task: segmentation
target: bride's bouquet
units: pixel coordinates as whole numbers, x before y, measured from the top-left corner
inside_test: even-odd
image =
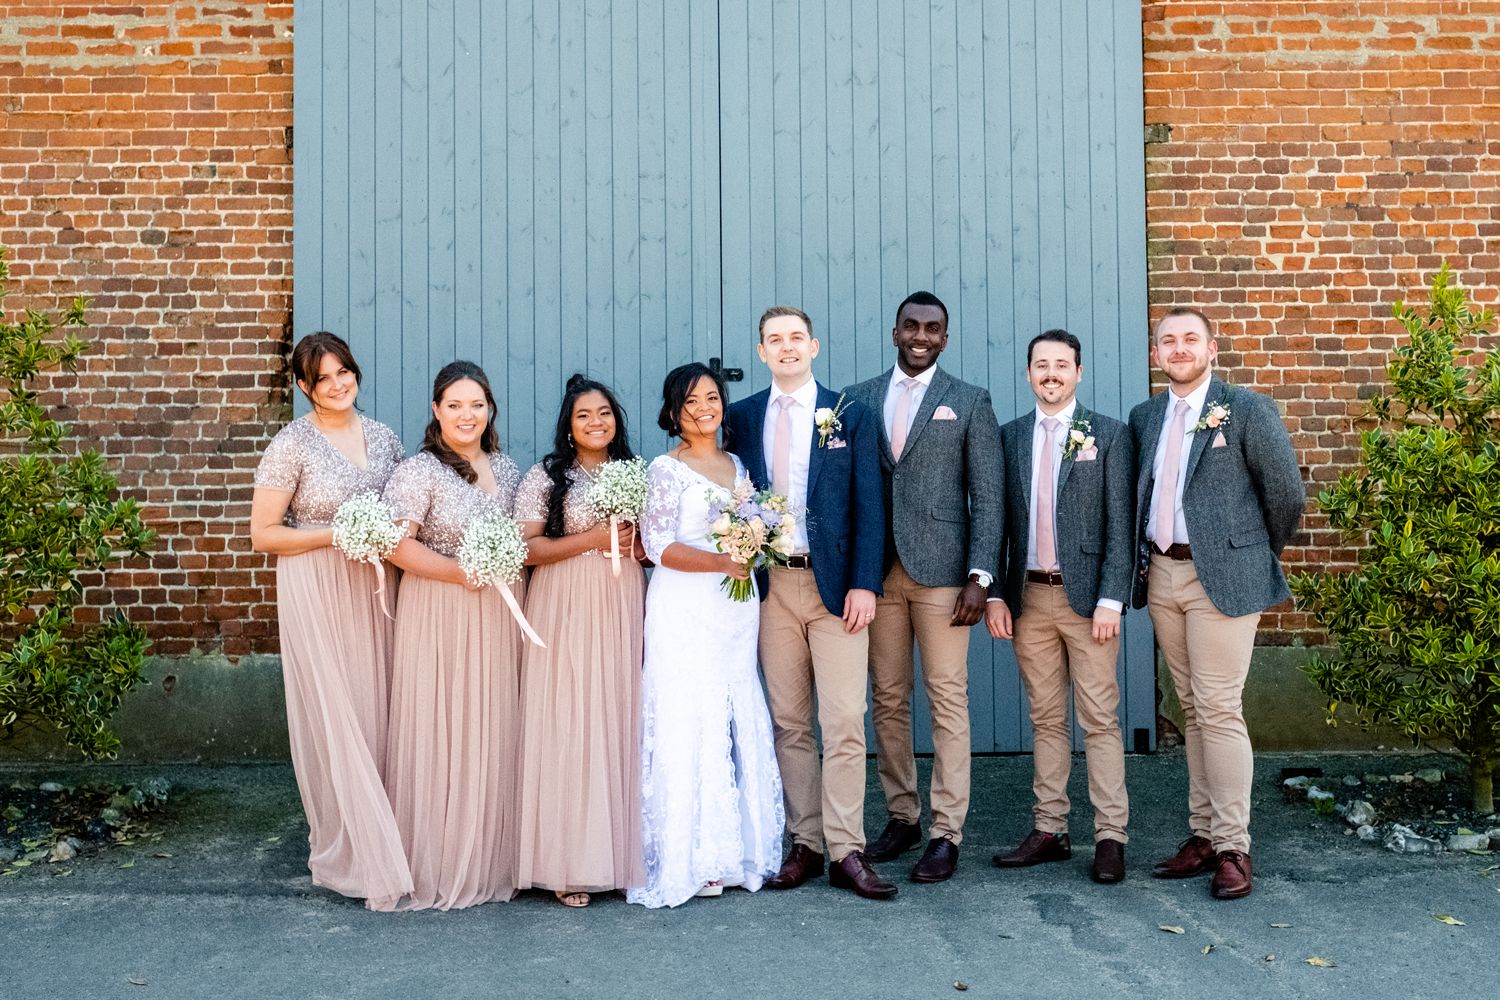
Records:
[[[478,588],[495,586],[527,638],[537,646],[546,646],[525,617],[510,587],[520,579],[528,551],[520,526],[516,521],[503,515],[496,514],[477,519],[470,524],[464,535],[458,554],[458,561],[471,586]]]
[[[333,545],[351,561],[368,563],[374,567],[378,583],[376,593],[381,599],[381,606],[387,617],[391,617],[384,595],[384,561],[395,549],[406,533],[405,527],[396,523],[392,509],[378,493],[368,491],[356,495],[345,501],[338,509],[332,521]]]
[[[727,498],[710,491],[709,501],[710,536],[719,551],[752,570],[785,563],[792,552],[795,521],[788,498],[767,490],[756,492],[748,479],[741,479]],[[733,600],[743,602],[751,598],[754,589],[750,579],[737,579],[726,576],[720,585]]]
[[[585,499],[599,517],[609,517],[611,532],[610,556],[614,575],[618,577],[621,571],[618,529],[619,521],[623,519],[638,523],[645,506],[647,491],[647,465],[641,457],[627,460],[614,460],[603,463],[594,474],[593,480],[585,492]]]

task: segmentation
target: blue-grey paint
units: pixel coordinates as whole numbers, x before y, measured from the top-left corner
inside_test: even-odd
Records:
[[[816,374],[835,387],[878,373],[894,360],[888,337],[896,303],[914,288],[931,288],[949,304],[952,335],[942,363],[962,378],[990,386],[1001,422],[1027,409],[1024,346],[1035,331],[1065,325],[1085,342],[1085,403],[1120,417],[1148,390],[1140,9],[1108,0],[935,0],[925,5],[895,0],[651,0],[557,4],[520,0],[327,0],[295,10],[295,330],[332,329],[349,337],[366,371],[364,407],[415,446],[427,419],[431,377],[444,362],[462,356],[485,365],[499,397],[502,440],[523,467],[547,450],[564,379],[582,369],[615,385],[632,419],[634,444],[648,456],[667,447],[654,422],[662,376],[677,363],[716,356],[748,373],[736,394],[763,387],[767,375],[755,356],[755,322],[764,306],[785,301],[809,310],[822,346]],[[975,749],[1025,749],[1031,737],[1010,648],[975,630],[970,656]],[[1138,611],[1127,618],[1123,672],[1125,729],[1156,730],[1150,622]]]

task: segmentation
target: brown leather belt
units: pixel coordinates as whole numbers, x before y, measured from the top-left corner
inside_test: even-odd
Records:
[[[1063,586],[1063,576],[1058,572],[1050,572],[1031,570],[1026,570],[1026,582],[1055,587]]]
[[[1156,552],[1176,561],[1192,561],[1192,554],[1189,544],[1183,543],[1174,544],[1164,551],[1156,548]]]
[[[785,566],[789,568],[807,569],[811,569],[811,558],[810,554],[798,554],[788,557]]]

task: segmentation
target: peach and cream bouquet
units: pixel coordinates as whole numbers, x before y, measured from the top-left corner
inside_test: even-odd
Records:
[[[711,490],[709,499],[710,537],[719,552],[727,554],[736,562],[753,570],[786,563],[793,552],[793,532],[797,523],[788,498],[767,490],[755,491],[749,479],[741,479],[727,497]],[[754,592],[752,580],[725,577],[720,585],[734,601],[749,601]]]

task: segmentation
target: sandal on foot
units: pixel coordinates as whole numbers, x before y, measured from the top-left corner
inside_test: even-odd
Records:
[[[556,898],[565,906],[572,908],[580,908],[587,907],[592,900],[588,893],[579,891],[573,892],[555,891]]]
[[[713,897],[722,896],[724,889],[724,885],[722,880],[716,880],[706,884],[694,894],[699,897]]]

